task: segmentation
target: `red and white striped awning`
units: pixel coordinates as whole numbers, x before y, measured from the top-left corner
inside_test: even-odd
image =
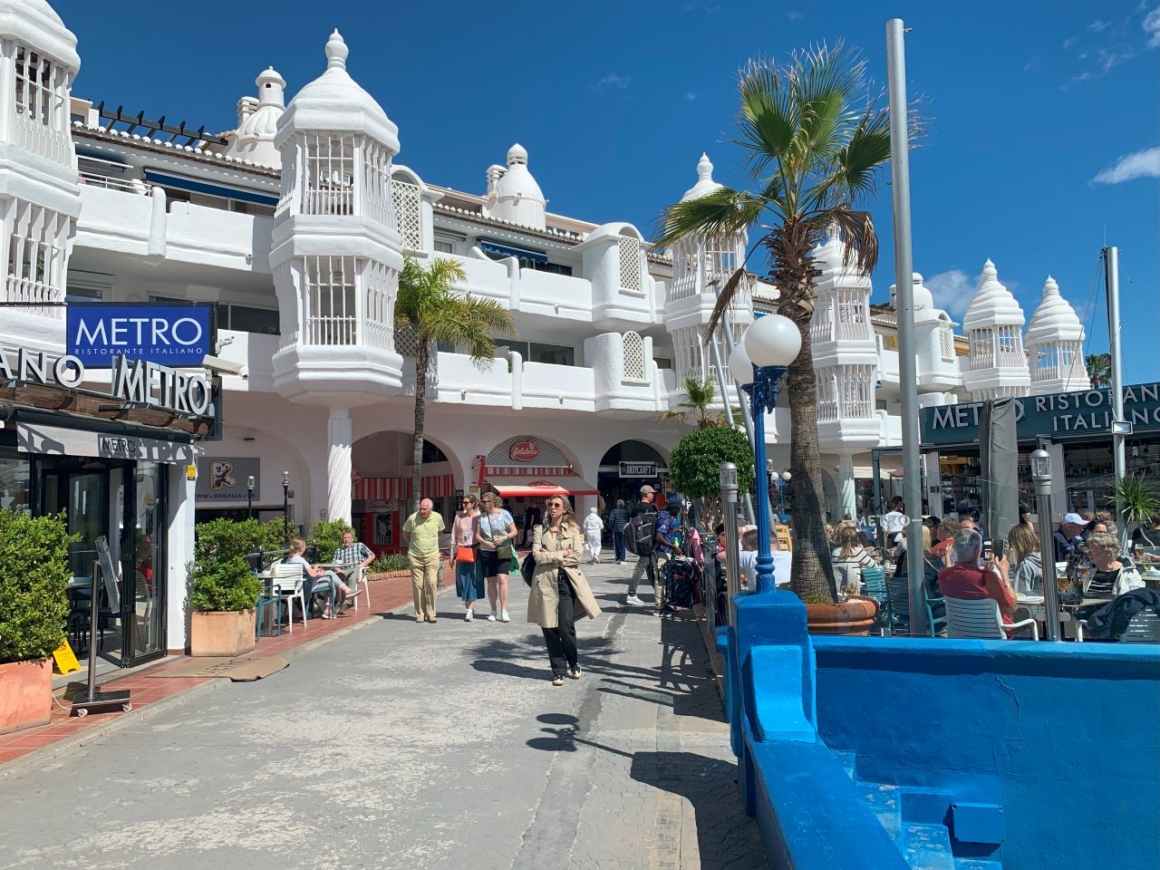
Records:
[[[489,474],[485,479],[485,483],[491,485],[503,498],[540,497],[546,498],[555,495],[575,496],[582,495],[600,495],[596,487],[577,476],[493,476]]]
[[[411,498],[411,478],[364,478],[352,484],[352,500],[394,500]],[[451,497],[455,495],[455,483],[453,473],[421,477],[421,496],[432,498]]]

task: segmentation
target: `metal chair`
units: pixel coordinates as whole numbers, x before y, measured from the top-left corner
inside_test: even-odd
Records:
[[[1132,617],[1124,633],[1119,636],[1119,643],[1160,643],[1160,617],[1155,612],[1148,610],[1139,612]]]
[[[896,633],[909,633],[910,627],[909,594],[908,579],[906,575],[894,575],[885,581],[887,596],[886,606],[887,614],[887,625],[892,635]]]
[[[876,599],[881,604],[885,604],[888,597],[885,573],[881,567],[865,567],[861,569],[862,595]]]
[[[259,595],[257,606],[256,631],[255,633],[256,641],[261,638],[264,612],[272,605],[275,607],[274,624],[276,631],[273,636],[281,636],[282,597],[270,581],[266,581],[263,590]]]
[[[1035,619],[1027,619],[1011,624],[1004,625],[998,603],[993,599],[988,598],[969,600],[944,597],[947,618],[948,636],[957,639],[993,639],[1004,640],[1008,639],[1007,629],[1030,627],[1033,639],[1037,641],[1039,637],[1038,626]]]
[[[287,607],[288,625],[289,633],[293,633],[293,620],[294,600],[298,599],[302,608],[302,618],[304,628],[308,613],[304,585],[305,574],[303,566],[299,564],[280,563],[273,566],[272,590]]]

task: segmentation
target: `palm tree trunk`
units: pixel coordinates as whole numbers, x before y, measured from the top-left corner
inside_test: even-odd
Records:
[[[419,506],[424,443],[426,386],[429,364],[428,344],[417,334],[417,347],[415,361],[415,373],[416,377],[415,392],[413,459],[411,511],[417,511]]]
[[[789,484],[793,502],[793,556],[790,582],[792,591],[804,600],[814,595],[827,596],[831,602],[838,599],[834,580],[830,545],[825,532],[824,496],[817,424],[817,386],[810,341],[810,315],[806,313],[794,318],[802,337],[801,352],[788,368],[785,383],[791,416],[791,480]]]

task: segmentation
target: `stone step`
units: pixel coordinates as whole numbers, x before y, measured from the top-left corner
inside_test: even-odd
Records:
[[[907,822],[903,825],[902,840],[903,854],[912,870],[957,870],[956,864],[951,847],[949,832],[944,825]]]

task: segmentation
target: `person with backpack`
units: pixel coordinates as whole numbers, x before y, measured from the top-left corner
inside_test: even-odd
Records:
[[[630,578],[626,604],[639,606],[643,604],[636,594],[640,582],[646,574],[655,591],[656,587],[656,575],[653,560],[653,547],[656,525],[655,488],[646,484],[640,488],[640,502],[634,506],[629,524],[625,529],[625,541],[633,553],[637,555],[638,561]]]

